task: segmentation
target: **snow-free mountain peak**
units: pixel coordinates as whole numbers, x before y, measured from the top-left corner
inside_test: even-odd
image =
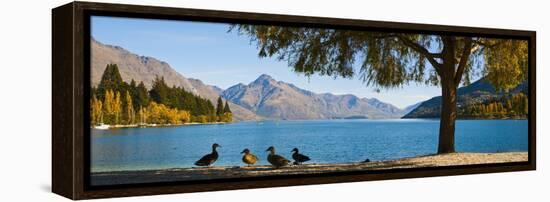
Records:
[[[293,84],[275,80],[270,75],[262,74],[255,80],[248,85],[240,84],[235,85],[222,92],[222,96],[226,99],[256,113],[261,116],[273,119],[326,119],[356,117],[381,118],[398,118],[403,115],[402,110],[390,104],[384,103],[376,99],[359,98],[353,94],[339,95],[335,95],[328,93],[318,94],[298,87]]]

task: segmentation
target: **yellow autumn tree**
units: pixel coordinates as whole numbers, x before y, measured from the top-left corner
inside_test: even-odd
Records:
[[[176,108],[171,108],[163,104],[161,104],[151,101],[146,108],[140,106],[138,113],[139,123],[142,124],[181,124],[185,123],[190,122],[191,118],[191,112],[184,110],[179,110]]]
[[[226,112],[221,116],[220,117],[220,121],[223,122],[227,123],[232,122],[232,113]]]
[[[179,116],[178,118],[179,112],[177,109],[173,108],[174,109],[170,109],[166,111],[167,113],[167,115],[168,123],[172,124],[176,124],[180,123],[179,120]]]
[[[144,124],[148,123],[147,121],[148,116],[147,109],[141,106],[140,105],[139,113],[138,111],[139,124]]]
[[[126,90],[125,99],[125,106],[124,123],[127,124],[131,124],[135,123],[135,114],[134,110],[131,96],[129,92],[127,91]]]
[[[161,105],[163,104],[157,104],[156,102],[152,101],[149,104],[148,108],[147,106],[147,112],[148,116],[147,123],[159,124],[163,124],[162,119],[162,114],[163,108]]]
[[[191,115],[189,111],[181,110],[178,113],[178,118],[180,123],[186,123],[190,122]]]
[[[122,103],[120,91],[119,93],[117,90],[116,95],[114,102],[114,110],[115,120],[115,124],[119,124],[121,123],[122,107]]]
[[[112,90],[107,90],[104,97],[104,105],[103,109],[104,119],[104,123],[109,124],[114,124],[115,121],[114,114],[115,107],[114,94]]]
[[[96,125],[101,123],[103,122],[102,119],[103,113],[102,104],[101,100],[97,99],[95,94],[91,100],[91,123],[92,125]]]

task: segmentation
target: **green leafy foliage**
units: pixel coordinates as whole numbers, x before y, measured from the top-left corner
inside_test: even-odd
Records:
[[[416,82],[434,85],[439,85],[442,74],[451,68],[452,77],[457,85],[461,82],[467,85],[473,76],[486,76],[497,89],[509,89],[514,87],[526,78],[527,68],[527,40],[430,35],[359,31],[319,28],[271,26],[265,25],[243,25],[233,25],[229,31],[235,30],[240,34],[249,36],[252,43],[257,44],[259,57],[275,57],[280,60],[287,61],[294,71],[309,76],[315,74],[346,78],[359,77],[369,86],[388,88],[400,87],[411,82]]]

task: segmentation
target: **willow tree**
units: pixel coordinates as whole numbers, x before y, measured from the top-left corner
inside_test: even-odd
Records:
[[[336,77],[351,78],[356,77],[362,80],[366,85],[379,89],[399,88],[411,83],[422,83],[441,87],[442,92],[441,115],[439,135],[438,153],[450,153],[454,152],[455,121],[457,116],[457,90],[460,85],[469,85],[471,79],[483,76],[499,90],[507,90],[516,86],[527,77],[527,62],[528,52],[527,41],[522,40],[500,39],[465,36],[410,34],[383,32],[354,31],[333,29],[250,25],[238,25],[230,28],[241,34],[249,36],[252,42],[257,45],[260,57],[275,57],[280,60],[287,61],[289,66],[296,72],[309,76],[316,74]]]

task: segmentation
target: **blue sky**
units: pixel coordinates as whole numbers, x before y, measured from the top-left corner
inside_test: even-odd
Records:
[[[230,25],[223,23],[213,23],[142,19],[93,16],[92,21],[91,32],[95,39],[105,44],[120,46],[136,54],[153,57],[166,62],[177,71],[186,77],[199,79],[207,84],[219,86],[224,89],[239,83],[248,84],[262,74],[271,75],[274,79],[292,83],[301,88],[318,93],[353,94],[361,97],[376,98],[402,108],[441,94],[439,87],[429,86],[421,84],[412,84],[399,89],[383,90],[376,92],[374,88],[365,86],[357,77],[352,79],[334,78],[326,76],[316,76],[309,77],[292,72],[286,61],[278,61],[274,58],[259,58],[255,43],[251,44],[247,36],[240,36],[234,32],[228,32]]]

